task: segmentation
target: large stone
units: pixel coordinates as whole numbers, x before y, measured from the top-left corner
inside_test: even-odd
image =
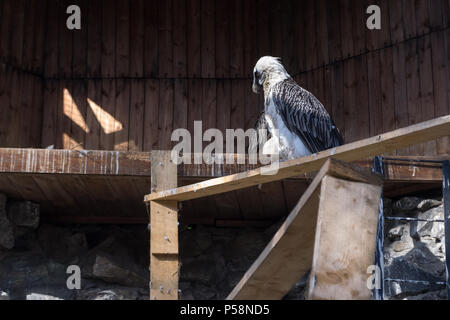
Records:
[[[3,300],[9,300],[9,295],[5,292],[0,290],[0,301]]]
[[[4,194],[0,194],[0,248],[9,249],[13,249],[15,242],[13,225],[10,221],[7,216],[6,209],[6,204],[7,198]]]
[[[417,241],[413,241],[413,247],[407,251],[400,254],[385,249],[385,269],[384,274],[386,279],[401,280],[406,281],[390,281],[386,282],[386,294],[390,297],[398,299],[402,299],[408,296],[421,294],[428,291],[439,290],[441,285],[435,283],[444,281],[445,277],[445,266],[442,261],[431,252],[424,243]]]
[[[37,236],[36,230],[26,227],[20,227],[14,226],[14,232],[15,240],[14,249],[20,251],[37,251],[41,250]]]
[[[404,197],[394,202],[393,207],[395,211],[403,212],[407,212],[416,210],[418,206],[422,201],[423,200],[422,198],[414,197]]]
[[[149,276],[147,267],[139,265],[137,259],[130,253],[132,250],[126,246],[124,242],[120,240],[120,237],[111,236],[100,244],[89,251],[82,261],[83,273],[84,276],[96,279],[100,279],[109,283],[114,283],[129,287],[135,287],[148,288]]]
[[[417,209],[423,212],[435,207],[442,205],[442,201],[434,199],[425,199],[418,204]]]
[[[385,282],[385,294],[388,299],[441,299],[442,284],[445,280],[445,271],[444,224],[438,220],[443,220],[443,206],[441,200],[431,199],[424,199],[417,197],[405,197],[393,202],[394,213],[411,218],[417,218],[431,221],[392,221],[386,220],[385,227],[385,245],[384,249],[385,265],[384,275],[386,279],[391,279]]]
[[[76,299],[79,300],[148,300],[148,295],[147,291],[141,288],[122,287],[116,286],[118,287],[100,288],[93,288],[84,290],[80,290]]]
[[[413,296],[409,296],[404,299],[407,300],[446,300],[447,298],[447,294],[446,290],[441,290],[437,291],[434,291],[428,292],[421,294]]]
[[[39,204],[34,203],[30,201],[10,201],[7,206],[7,212],[9,220],[16,226],[33,228],[34,229],[38,228],[40,220],[40,209]]]
[[[38,229],[38,239],[40,246],[47,257],[60,263],[69,264],[78,264],[81,256],[83,256],[87,251],[87,242],[86,237],[83,233],[75,232],[68,228],[58,227],[52,225],[44,224]]]
[[[6,289],[10,295],[11,299],[25,299],[27,291],[31,288],[38,286],[45,286],[49,281],[49,274],[45,257],[39,252],[11,252],[7,255],[3,256],[0,262],[0,288]]]
[[[404,255],[405,254],[414,247],[413,240],[410,235],[410,228],[409,224],[398,224],[400,225],[395,225],[391,228],[386,230],[387,232],[387,237],[390,241],[386,241],[384,250],[391,256],[395,257]]]
[[[441,221],[444,219],[443,206],[441,205],[428,210],[418,214],[418,219],[428,220],[430,221],[417,221],[411,222],[411,234],[414,238],[418,239],[422,237],[429,237],[437,239],[442,239],[445,234],[444,225]]]
[[[92,276],[107,282],[120,284],[134,286],[145,286],[146,282],[145,280],[145,276],[138,272],[131,270],[136,268],[118,257],[107,255],[98,254],[96,257],[92,272]]]
[[[196,300],[210,300],[215,298],[217,293],[217,289],[216,291],[213,286],[207,286],[201,283],[197,283],[196,285],[195,283],[194,289],[192,292],[195,299]]]
[[[38,293],[31,293],[26,295],[26,300],[64,300],[60,298],[50,295]]]
[[[213,259],[205,257],[194,259],[186,259],[182,264],[180,271],[181,276],[184,281],[201,282],[207,284],[211,284],[215,278],[219,275],[217,271],[216,265],[216,261]]]

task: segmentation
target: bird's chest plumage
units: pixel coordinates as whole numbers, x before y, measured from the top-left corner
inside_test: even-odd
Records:
[[[272,99],[271,95],[269,95],[265,103],[265,114],[272,136],[279,138],[279,145],[280,159],[284,160],[296,158],[311,154],[311,153],[298,136],[298,135],[288,129],[285,124],[281,115]]]

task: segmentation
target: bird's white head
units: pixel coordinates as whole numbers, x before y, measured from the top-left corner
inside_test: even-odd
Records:
[[[291,78],[290,76],[280,61],[280,58],[269,56],[264,56],[259,59],[254,68],[253,73],[253,83],[252,88],[255,93],[260,93],[262,88],[265,91],[273,85],[277,83]]]

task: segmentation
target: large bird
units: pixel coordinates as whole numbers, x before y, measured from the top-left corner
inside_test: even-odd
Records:
[[[304,156],[342,145],[343,139],[337,127],[324,107],[314,95],[297,84],[287,72],[278,57],[264,56],[256,63],[253,74],[253,91],[258,94],[264,91],[264,112],[257,121],[257,129],[267,128],[272,137],[264,146],[264,150],[274,137],[278,138],[277,148],[279,153],[280,161]]]

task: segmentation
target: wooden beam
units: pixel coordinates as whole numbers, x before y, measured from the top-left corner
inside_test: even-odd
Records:
[[[37,149],[9,148],[0,148],[0,172],[15,173],[57,174],[101,175],[120,175],[151,176],[151,170],[149,153],[138,152],[75,150]]]
[[[340,180],[353,181],[360,185],[365,184],[378,186],[381,191],[382,178],[372,173],[330,158],[323,166],[297,204],[266,247],[226,299],[230,300],[235,299],[241,300],[246,299],[281,299],[292,287],[311,267],[313,260],[313,254],[315,239],[317,217],[321,203],[321,182],[325,176],[334,177]]]
[[[44,149],[0,148],[0,174],[59,174],[82,175],[129,176],[151,177],[151,172],[150,152],[68,150]],[[440,183],[442,179],[442,172],[440,164],[409,162],[408,159],[449,160],[449,155],[424,157],[420,156],[402,156],[396,157],[404,160],[393,161],[384,159],[383,173],[385,181],[400,182],[435,182]],[[191,184],[211,178],[215,178],[255,169],[261,166],[260,164],[244,164],[237,164],[237,155],[232,155],[235,160],[233,164],[185,164],[177,166],[179,185]],[[309,172],[289,178],[297,180],[312,180],[315,172]],[[373,159],[355,160],[356,165],[367,168],[371,168],[373,164]]]
[[[150,300],[174,300],[178,299],[179,260],[178,255],[178,201],[150,201],[150,277],[151,281],[150,288]],[[152,170],[151,189],[156,191],[176,187],[177,183],[177,170],[175,164],[172,163],[170,157],[170,151],[152,151],[151,156]]]
[[[322,180],[321,185],[313,258],[307,297],[311,299],[344,300],[371,299],[371,292],[367,285],[367,268],[374,264],[379,205],[381,192],[381,186],[344,180],[329,176],[325,176]]]
[[[319,170],[319,169],[330,157],[350,162],[384,153],[397,149],[424,142],[450,134],[450,116],[445,116],[417,124],[380,135],[351,143],[335,148],[327,150],[308,156],[279,163],[279,168],[275,175],[263,174],[270,170],[268,166],[249,171],[214,179],[191,185],[153,193],[145,196],[145,201],[160,200],[174,200],[183,201],[241,189],[265,183],[284,179]]]

